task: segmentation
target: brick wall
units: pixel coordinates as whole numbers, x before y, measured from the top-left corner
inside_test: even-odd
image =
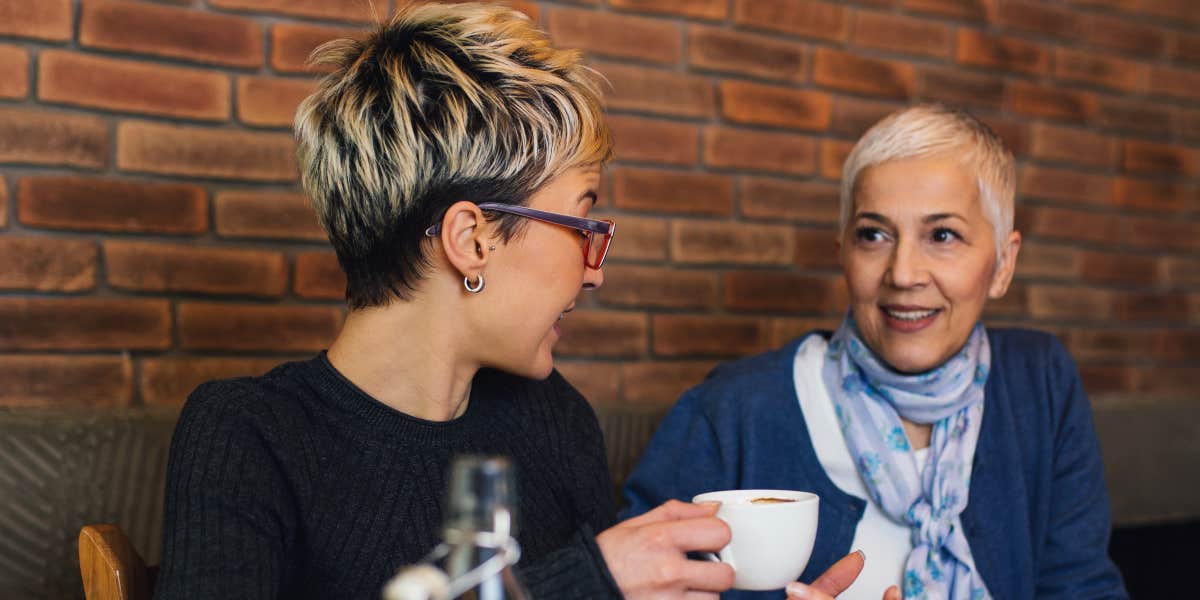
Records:
[[[832,252],[840,165],[856,137],[879,116],[916,99],[964,103],[998,129],[1020,161],[1018,224],[1026,240],[1013,290],[988,310],[988,322],[1044,328],[1060,335],[1080,362],[1089,390],[1098,397],[1195,396],[1200,345],[1200,13],[1193,0],[856,0],[574,0],[513,3],[536,18],[563,45],[582,47],[613,85],[609,100],[619,159],[608,172],[603,204],[621,223],[604,286],[565,322],[560,366],[595,402],[667,403],[720,360],[774,347],[814,326],[834,327],[847,301]],[[352,32],[374,18],[367,0],[0,0],[0,405],[176,405],[204,378],[260,372],[281,359],[307,355],[330,342],[342,317],[342,276],[298,190],[289,125],[294,107],[313,85],[303,59],[321,41]],[[374,0],[382,15],[396,0]]]

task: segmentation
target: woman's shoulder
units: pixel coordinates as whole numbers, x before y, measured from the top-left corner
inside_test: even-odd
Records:
[[[223,424],[227,426],[237,425],[258,428],[268,427],[283,420],[283,414],[302,412],[304,400],[313,394],[305,384],[301,375],[305,364],[301,362],[289,362],[278,365],[264,374],[208,381],[199,385],[187,398],[180,416],[180,426],[192,426],[203,425],[214,427]]]

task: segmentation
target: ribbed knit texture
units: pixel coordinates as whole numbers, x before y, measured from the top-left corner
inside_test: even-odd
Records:
[[[163,561],[155,591],[155,598],[379,598],[383,585],[401,566],[418,562],[440,539],[448,470],[455,455],[469,453],[509,456],[517,468],[519,501],[518,538],[523,552],[517,571],[533,598],[598,598],[618,595],[593,536],[614,523],[615,511],[601,432],[589,404],[557,372],[541,383],[485,369],[476,376],[465,415],[448,422],[430,422],[406,415],[377,402],[340,375],[322,354],[308,361],[284,364],[262,376],[202,384],[188,399],[172,441],[166,492]]]

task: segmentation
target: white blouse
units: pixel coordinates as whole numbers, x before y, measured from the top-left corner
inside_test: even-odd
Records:
[[[865,567],[853,585],[839,596],[839,600],[879,600],[888,586],[901,584],[904,566],[912,547],[910,530],[907,526],[888,517],[870,497],[858,472],[837,421],[833,401],[821,377],[827,341],[819,335],[812,335],[798,348],[794,363],[794,382],[797,395],[818,460],[834,484],[844,492],[867,501],[864,516],[858,524],[850,551],[861,550],[866,554]],[[928,448],[915,451],[917,463],[923,466],[927,463]]]

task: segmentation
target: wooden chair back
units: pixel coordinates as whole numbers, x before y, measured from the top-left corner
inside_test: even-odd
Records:
[[[109,524],[86,525],[81,529],[78,541],[79,562],[86,600],[151,600],[150,576],[145,562],[119,527]]]

